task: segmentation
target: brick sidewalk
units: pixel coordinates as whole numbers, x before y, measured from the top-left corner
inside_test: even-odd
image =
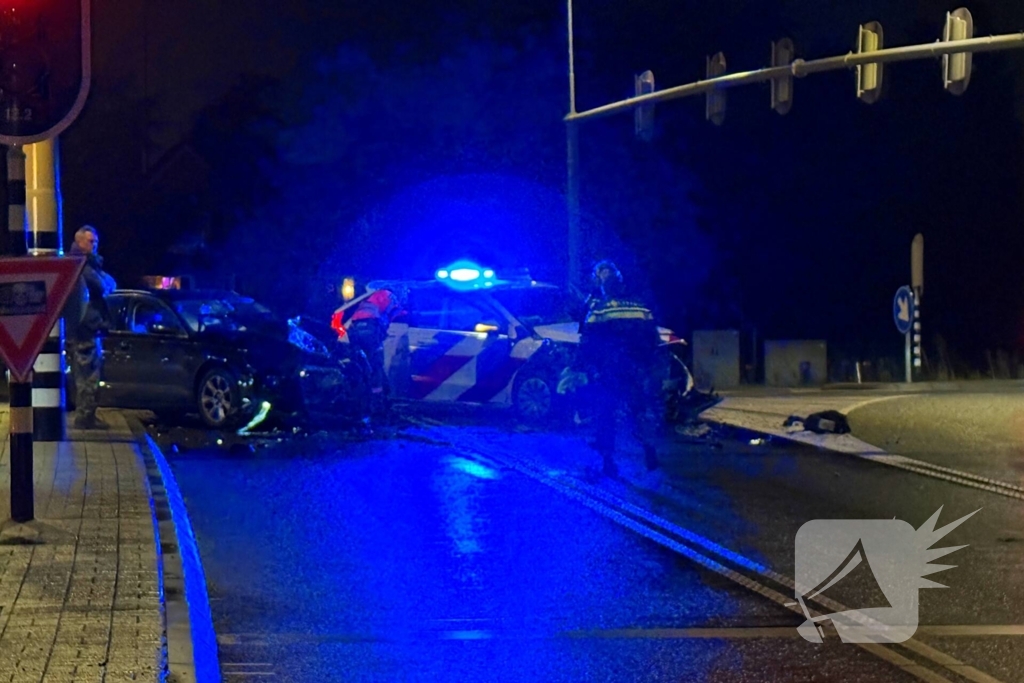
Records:
[[[163,607],[154,521],[146,480],[146,471],[134,438],[123,415],[105,410],[102,417],[113,425],[110,431],[70,432],[67,442],[35,444],[35,523],[16,526],[10,519],[10,463],[6,405],[0,408],[0,660],[0,683],[151,681],[160,680],[165,656]]]

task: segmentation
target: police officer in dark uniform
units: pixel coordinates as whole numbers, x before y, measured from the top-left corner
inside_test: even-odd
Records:
[[[594,288],[588,300],[586,313],[581,329],[580,355],[594,402],[596,429],[595,447],[602,456],[603,472],[608,476],[615,476],[619,473],[615,461],[617,416],[624,411],[633,432],[643,447],[646,467],[650,472],[660,466],[652,439],[659,418],[657,386],[660,382],[656,372],[656,352],[660,340],[652,312],[638,300],[624,296],[623,277],[612,261],[599,261],[592,271]]]

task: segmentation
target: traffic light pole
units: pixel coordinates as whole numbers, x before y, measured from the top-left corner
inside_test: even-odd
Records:
[[[580,285],[581,267],[581,259],[583,248],[581,230],[580,210],[579,147],[579,134],[578,125],[571,122],[566,125],[567,143],[567,189],[568,239],[568,256],[567,291],[571,292],[575,286]]]
[[[11,506],[11,519],[18,523],[30,522],[34,516],[32,381],[18,382],[11,372],[9,427]],[[21,145],[11,145],[7,150],[8,242],[8,248],[12,256],[27,256],[25,155]]]
[[[33,440],[32,383],[30,378],[25,382],[19,382],[12,379],[10,386],[9,439],[10,454],[11,518],[15,523],[26,523],[32,521],[34,516],[33,463]]]
[[[571,110],[564,120],[568,122],[581,121],[626,112],[642,105],[649,105],[708,93],[712,91],[765,82],[792,77],[802,77],[817,73],[849,69],[864,65],[930,59],[960,53],[976,53],[1020,49],[1024,48],[1024,32],[994,36],[921,44],[857,53],[852,53],[808,61],[798,59],[787,65],[729,74],[670,88],[604,105],[581,112]]]
[[[25,523],[34,519],[33,463],[33,433],[32,380],[18,381],[12,371],[9,389],[10,402],[9,423],[10,472],[11,497],[10,501],[11,519],[18,523]],[[8,248],[12,256],[26,256],[28,252],[26,224],[27,215],[26,208],[25,153],[20,145],[8,146],[7,163],[8,229],[9,233]]]
[[[57,145],[55,139],[49,139],[26,146],[26,199],[28,222],[28,251],[31,256],[58,256],[62,253],[58,201]],[[53,327],[34,365],[32,398],[34,437],[38,442],[55,442],[64,440],[66,436],[65,415],[66,407],[63,319],[59,319]]]
[[[54,138],[72,123],[85,105],[91,83],[91,37],[90,0],[50,0],[44,3],[20,3],[16,15],[9,5],[0,15],[0,40],[6,46],[0,58],[0,144],[8,145],[8,251],[15,256],[52,254],[60,251],[58,224],[49,212],[47,225],[37,222],[29,245],[26,221],[26,158],[22,147]],[[16,523],[33,520],[33,387],[31,370],[24,367],[10,386],[11,517]],[[56,194],[52,152],[48,162],[39,157],[34,168],[39,174],[39,205],[35,216],[38,222],[48,206],[46,196]],[[36,387],[52,404],[54,369],[62,378],[60,353],[53,354],[54,339],[51,333],[48,350],[40,357],[44,386]],[[54,177],[53,192],[47,191],[46,170]],[[63,433],[63,416],[58,419]],[[60,326],[56,326],[58,346]]]
[[[23,256],[27,255],[26,224],[26,193],[25,170],[25,155],[21,145],[13,145],[8,147],[7,154],[7,189],[8,211],[8,250],[11,256]]]
[[[571,121],[566,124],[567,170],[566,206],[568,225],[567,245],[568,251],[568,271],[566,275],[567,291],[571,292],[578,283],[581,273],[581,252],[583,247],[580,222],[579,135],[578,126]],[[569,103],[570,115],[576,115],[573,26],[573,0],[567,0],[568,55]]]

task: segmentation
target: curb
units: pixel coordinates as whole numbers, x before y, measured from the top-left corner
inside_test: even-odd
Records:
[[[704,418],[703,422],[745,440],[753,437],[758,440],[764,438],[785,441],[790,447],[809,448],[818,452],[845,456],[906,471],[1019,500],[1024,500],[1024,488],[1012,483],[987,477],[970,472],[962,471],[925,461],[917,460],[885,451],[856,437],[852,433],[843,435],[802,432],[784,433],[726,423]]]
[[[899,382],[868,382],[859,384],[850,382],[829,383],[803,387],[774,387],[763,385],[747,385],[717,390],[721,396],[735,396],[747,398],[798,396],[812,394],[826,394],[830,392],[855,392],[952,393],[992,390],[1006,391],[1016,389],[1024,389],[1024,379],[979,379],[977,380],[920,381],[911,383]]]
[[[164,635],[164,645],[160,663],[161,680],[170,683],[221,683],[217,644],[204,574],[197,544],[182,496],[167,460],[136,417],[124,414],[137,443],[146,469],[146,484],[149,494],[155,532]]]

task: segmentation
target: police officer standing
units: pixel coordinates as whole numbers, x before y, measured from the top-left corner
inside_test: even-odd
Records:
[[[651,310],[638,301],[624,296],[622,275],[612,261],[599,261],[592,271],[594,289],[587,302],[587,309],[581,329],[580,357],[594,400],[596,431],[595,447],[602,456],[604,474],[613,478],[619,473],[615,461],[617,417],[621,411],[625,413],[634,434],[643,447],[647,471],[659,468],[653,437],[659,415],[657,386],[661,383],[656,371],[656,352],[660,340]]]
[[[358,305],[345,326],[351,342],[364,353],[371,367],[372,375],[369,379],[369,412],[371,417],[382,417],[387,416],[389,387],[387,375],[384,366],[384,345],[391,321],[401,313],[401,307],[397,294],[387,289],[381,289],[372,293]]]
[[[108,425],[96,417],[97,397],[102,370],[103,358],[101,338],[110,328],[112,320],[106,298],[116,287],[114,279],[103,270],[103,259],[98,255],[99,236],[95,228],[86,224],[76,232],[70,255],[84,258],[85,265],[74,293],[69,301],[65,315],[73,345],[73,368],[77,393],[74,427],[80,429],[107,429]]]

